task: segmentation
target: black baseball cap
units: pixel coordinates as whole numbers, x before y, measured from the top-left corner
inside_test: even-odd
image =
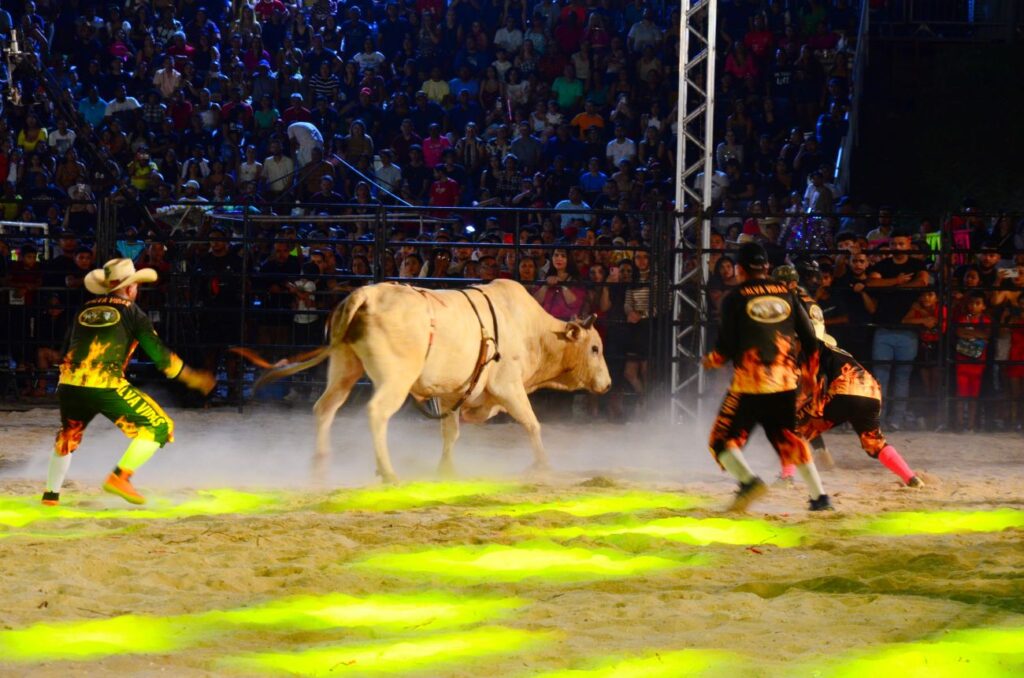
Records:
[[[746,242],[739,248],[737,256],[737,263],[747,269],[756,268],[762,268],[768,266],[768,256],[766,250],[760,243],[752,242]]]

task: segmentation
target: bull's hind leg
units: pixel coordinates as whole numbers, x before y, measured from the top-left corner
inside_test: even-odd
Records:
[[[438,470],[439,475],[444,478],[451,478],[455,476],[455,469],[452,457],[452,451],[455,443],[458,439],[460,430],[459,412],[450,412],[441,419],[441,425],[443,440],[443,446],[442,455]]]
[[[387,427],[389,420],[401,407],[408,395],[413,382],[409,380],[403,380],[397,383],[392,377],[385,380],[374,380],[375,386],[375,391],[368,404],[368,417],[376,455],[377,473],[385,483],[397,483],[397,477],[391,465],[387,443]]]
[[[530,470],[536,473],[544,473],[550,469],[548,458],[541,439],[541,428],[538,420],[533,410],[526,392],[519,383],[507,387],[509,392],[491,391],[494,397],[514,419],[525,428],[529,436],[531,445],[534,455],[534,461]]]
[[[347,399],[354,385],[362,375],[364,370],[361,361],[348,346],[340,345],[333,348],[329,364],[327,385],[324,392],[314,405],[317,431],[313,471],[315,483],[321,484],[326,481],[331,451],[330,430],[337,411]]]

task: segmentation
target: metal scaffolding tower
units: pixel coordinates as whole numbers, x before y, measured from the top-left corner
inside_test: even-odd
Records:
[[[671,421],[678,423],[696,423],[700,414],[700,404],[705,382],[700,360],[706,349],[708,312],[706,290],[707,285],[712,201],[714,98],[716,60],[717,0],[683,0],[680,25],[676,166],[676,208],[672,296],[673,300],[673,336],[671,394]]]

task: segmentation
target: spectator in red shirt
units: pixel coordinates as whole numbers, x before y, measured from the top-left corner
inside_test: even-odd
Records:
[[[433,207],[453,207],[458,205],[461,192],[461,188],[458,182],[448,176],[447,170],[442,163],[434,167],[434,174],[435,180],[431,185],[429,193],[429,205]],[[445,218],[450,214],[446,209],[433,214],[439,218]]]
[[[286,126],[296,122],[312,122],[311,111],[303,106],[303,98],[300,93],[296,92],[291,94],[291,106],[284,111],[282,115],[282,120]]]
[[[753,24],[753,29],[744,37],[744,44],[753,56],[763,64],[771,55],[774,42],[774,37],[771,31],[766,28],[764,18],[761,14],[754,15]]]
[[[282,12],[286,12],[286,7],[281,0],[257,0],[254,9],[255,13],[259,16],[262,22],[268,22],[273,14],[278,11]]]

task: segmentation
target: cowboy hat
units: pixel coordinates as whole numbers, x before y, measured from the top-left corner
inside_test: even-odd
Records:
[[[91,271],[84,277],[84,284],[88,291],[97,295],[104,295],[137,283],[155,282],[158,276],[156,270],[150,268],[146,268],[136,271],[133,261],[124,257],[107,261],[102,268]]]

